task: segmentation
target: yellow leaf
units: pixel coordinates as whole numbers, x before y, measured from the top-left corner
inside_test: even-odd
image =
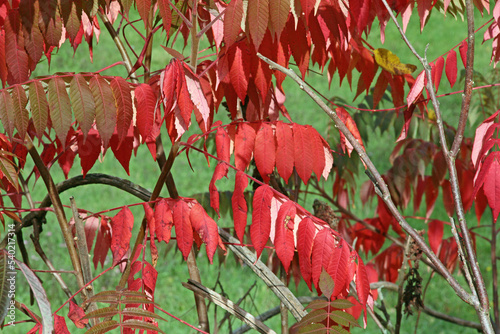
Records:
[[[410,74],[415,71],[417,67],[411,64],[405,64],[401,63],[399,57],[394,54],[390,51],[386,49],[382,48],[377,49],[373,50],[376,63],[384,69],[394,75],[399,75]]]

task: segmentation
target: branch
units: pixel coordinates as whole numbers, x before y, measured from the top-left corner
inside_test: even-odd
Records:
[[[233,237],[227,232],[220,228],[219,229],[219,234],[224,242],[228,243],[228,247],[248,266],[252,269],[257,276],[261,279],[286,306],[297,321],[300,321],[307,313],[298,299],[293,294],[266,265],[256,258],[255,254],[245,247],[236,245],[240,243],[237,239]]]
[[[469,321],[443,313],[436,311],[425,306],[422,309],[425,313],[436,318],[455,324],[460,326],[473,328],[479,331],[483,329],[483,328],[480,323]]]
[[[196,294],[208,299],[240,319],[250,326],[252,328],[256,330],[260,333],[269,334],[277,334],[268,327],[262,322],[257,319],[252,315],[243,309],[238,306],[230,300],[224,297],[218,293],[204,286],[200,283],[192,280],[188,280],[188,283],[181,283],[184,287],[192,291]]]
[[[273,69],[277,69],[295,81],[311,98],[334,122],[336,126],[344,135],[349,141],[373,176],[373,180],[376,192],[381,197],[403,229],[412,237],[434,265],[437,272],[441,274],[459,297],[467,303],[472,304],[478,301],[471,294],[467,293],[434,253],[432,251],[423,239],[414,228],[409,225],[409,224],[399,211],[392,200],[387,186],[374,165],[362,147],[350,131],[333,110],[326,105],[313,90],[309,88],[305,82],[292,70],[284,67],[265,57],[258,53],[257,56],[270,65]]]
[[[472,295],[470,304],[473,305],[481,319],[485,332],[489,333],[493,333],[493,329],[489,317],[489,303],[486,288],[477,260],[472,239],[467,225],[459,186],[457,173],[455,165],[455,159],[462,139],[466,121],[468,109],[470,102],[470,96],[466,97],[467,93],[471,95],[472,89],[473,51],[474,34],[473,33],[473,9],[471,0],[466,0],[467,15],[469,28],[468,41],[469,45],[472,45],[472,51],[468,52],[467,57],[467,68],[470,68],[470,77],[466,78],[466,84],[460,119],[459,130],[462,132],[457,132],[454,142],[455,151],[449,152],[440,108],[433,85],[432,80],[431,68],[428,63],[426,58],[422,58],[416,51],[406,36],[398,22],[386,0],[382,0],[391,18],[397,27],[403,39],[413,53],[421,63],[423,65],[427,80],[427,87],[436,115],[436,122],[438,127],[440,140],[441,144],[448,167],[452,191],[459,223],[465,243],[467,253],[467,257],[471,270],[473,278],[473,283],[479,297],[479,301]]]

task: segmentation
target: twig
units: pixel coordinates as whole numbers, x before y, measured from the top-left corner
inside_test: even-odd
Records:
[[[280,308],[281,328],[281,333],[283,334],[287,334],[289,333],[288,314],[288,310],[286,307],[285,303],[282,301],[280,301]],[[280,264],[280,278],[283,285],[286,285],[286,281],[287,277],[286,273],[282,264]]]
[[[412,237],[408,237],[406,243],[404,250],[403,258],[401,267],[399,270],[397,281],[398,287],[398,298],[396,308],[396,315],[395,334],[399,334],[401,325],[402,317],[403,294],[404,290],[404,285],[406,278],[406,270],[408,266],[408,254],[410,250],[410,246],[412,241]]]
[[[245,247],[241,246],[235,246],[235,244],[239,244],[239,241],[221,228],[219,228],[219,234],[224,242],[228,242],[228,248],[234,252],[245,264],[251,268],[254,272],[273,292],[286,306],[297,321],[300,321],[307,313],[297,298],[293,294],[266,265],[256,258],[255,254]]]
[[[467,259],[471,269],[472,276],[474,280],[472,282],[479,297],[479,300],[472,294],[469,302],[476,310],[486,333],[493,333],[493,329],[489,316],[489,302],[485,284],[476,257],[473,244],[467,224],[462,201],[455,164],[455,158],[461,143],[466,122],[467,115],[470,103],[470,97],[464,96],[472,93],[473,55],[473,50],[467,54],[467,60],[466,65],[470,70],[469,75],[466,79],[466,84],[462,106],[459,127],[460,132],[456,134],[451,153],[448,149],[444,127],[440,108],[433,85],[432,78],[431,69],[425,57],[421,57],[407,38],[386,0],[382,0],[392,20],[395,24],[408,47],[423,66],[427,80],[427,87],[436,115],[436,123],[438,127],[440,140],[450,175],[450,181],[458,220],[465,244]],[[473,46],[474,40],[474,33],[473,8],[471,0],[466,0],[466,5],[468,24],[468,44]]]
[[[412,237],[434,265],[436,269],[446,280],[460,298],[471,305],[478,301],[470,294],[466,292],[456,279],[447,269],[444,265],[428,246],[425,241],[418,233],[406,220],[399,211],[392,200],[387,185],[374,165],[360,144],[350,131],[333,110],[326,105],[306,84],[293,70],[285,68],[264,56],[257,54],[262,60],[269,64],[272,68],[280,71],[295,81],[311,98],[334,122],[337,127],[349,141],[372,174],[378,185],[375,189],[377,193],[384,201],[393,215],[404,230]]]
[[[496,258],[497,250],[497,234],[495,230],[496,225],[492,224],[491,227],[492,233],[490,254],[491,258],[492,274],[492,282],[493,306],[495,325],[496,334],[500,333],[500,312],[498,284],[498,275],[497,256]]]
[[[256,330],[260,333],[271,334],[275,332],[268,327],[249,313],[218,293],[204,286],[198,282],[192,280],[188,280],[188,283],[182,283],[183,286],[201,296],[210,300],[216,304],[237,317],[243,321],[247,324],[252,328]]]
[[[236,302],[236,304],[238,307],[241,303],[249,294],[256,285],[256,280],[247,290],[243,296]],[[218,325],[218,328],[220,328],[229,317],[229,314],[228,311],[220,321]]]
[[[451,316],[447,314],[436,311],[425,306],[422,309],[425,313],[439,319],[455,324],[460,326],[473,328],[477,330],[482,330],[483,328],[481,324],[479,323],[474,322],[465,320],[460,318]]]

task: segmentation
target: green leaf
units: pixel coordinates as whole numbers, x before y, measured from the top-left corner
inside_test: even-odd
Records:
[[[334,326],[329,329],[329,333],[332,334],[349,334],[350,332],[342,327],[340,326]]]
[[[66,88],[64,80],[59,77],[55,77],[49,81],[48,91],[49,97],[48,96],[50,111],[50,116],[52,124],[57,136],[63,145],[66,141],[66,137],[72,122],[72,114],[70,100]]]
[[[93,95],[84,77],[80,74],[76,74],[72,79],[70,85],[70,93],[71,103],[74,111],[75,117],[79,124],[83,132],[84,142],[91,127],[94,122],[95,114],[95,104]]]
[[[319,280],[319,287],[322,293],[329,299],[330,299],[332,295],[334,290],[335,284],[333,280],[329,274],[323,269],[322,270]]]
[[[98,324],[97,324],[87,331],[86,330],[86,334],[100,334],[108,332],[118,327],[119,326],[118,322],[114,320],[109,320],[111,321],[105,321]]]
[[[323,300],[314,300],[306,306],[306,309],[321,309],[327,307],[330,303],[329,301]]]
[[[316,324],[310,324],[306,326],[299,329],[299,333],[303,334],[304,333],[312,333],[319,334],[328,333],[327,329],[324,324],[320,324],[314,323]]]
[[[115,129],[117,117],[116,106],[112,90],[109,83],[104,78],[99,75],[94,75],[90,80],[89,85],[94,98],[96,111],[96,125],[102,140],[104,148],[108,148],[109,141]]]
[[[14,85],[12,93],[12,97],[14,110],[14,123],[17,130],[20,136],[21,140],[24,140],[26,133],[28,125],[29,119],[29,114],[26,107],[28,100],[24,90],[21,85]]]
[[[106,307],[95,310],[86,314],[82,319],[99,318],[112,317],[119,313],[119,309],[115,306],[116,307]]]
[[[355,318],[350,314],[344,311],[338,310],[336,310],[331,312],[330,317],[332,320],[339,324],[343,326],[353,326],[360,327],[360,326]]]
[[[338,299],[333,301],[332,300],[331,304],[334,308],[339,309],[346,309],[351,307],[355,305],[354,304],[348,300],[344,299]]]
[[[132,319],[131,319],[124,321],[122,324],[123,327],[127,327],[131,328],[138,329],[153,331],[165,334],[165,332],[160,329],[152,324],[142,320]]]
[[[45,91],[40,81],[36,80],[29,84],[29,96],[32,115],[33,122],[36,132],[36,136],[41,139],[47,125],[49,109]]]
[[[299,327],[302,327],[308,324],[315,323],[319,323],[326,319],[328,316],[327,312],[323,309],[317,309],[310,312],[305,316],[301,319]]]
[[[5,130],[10,138],[12,138],[14,131],[15,127],[14,122],[15,117],[14,114],[14,110],[12,97],[6,90],[2,90],[0,96],[0,119]]]

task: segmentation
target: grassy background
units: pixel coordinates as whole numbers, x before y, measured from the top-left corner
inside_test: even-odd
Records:
[[[236,302],[255,281],[256,286],[241,306],[253,314],[258,314],[278,305],[278,301],[247,267],[235,264],[230,253],[226,264],[220,258],[216,258],[213,265],[209,265],[203,249],[198,258],[204,285],[214,289],[218,276],[220,284],[216,290],[220,292],[222,287],[229,298]],[[162,243],[157,269],[159,273],[155,300],[166,310],[191,323],[196,323],[196,313],[191,292],[183,288],[180,283],[189,277],[186,266],[179,252],[172,249],[168,252]],[[85,45],[79,47],[73,57],[73,49],[66,43],[52,58],[51,68],[46,62],[38,67],[35,75],[59,72],[92,72],[122,60],[103,25],[99,44],[94,45],[94,62],[89,62],[88,49]],[[461,21],[433,13],[427,26],[421,35],[417,17],[412,17],[407,35],[421,54],[429,43],[428,59],[432,60],[445,53],[466,35],[466,25]],[[110,152],[90,171],[106,173],[129,179],[151,190],[160,174],[146,147],[139,147],[136,158],[131,160],[129,177]],[[69,204],[69,195],[74,196],[79,207],[95,212],[127,204],[138,203],[137,199],[111,187],[85,186],[62,194],[63,204]],[[194,152],[190,156],[194,171],[189,168],[187,160],[181,157],[174,163],[173,174],[181,196],[190,196],[196,193],[207,192],[213,170],[206,168],[206,161],[202,155]],[[329,120],[296,86],[292,81],[287,79],[284,84],[287,94],[286,105],[294,121],[304,124],[312,124],[326,137],[329,132],[332,137],[339,136],[329,129]],[[456,297],[451,289],[437,276],[430,285],[426,297],[426,305],[438,310],[471,320],[476,320],[475,312]],[[387,143],[392,146],[400,128],[382,133],[378,130],[370,131],[364,138],[368,153],[383,173],[390,167]],[[41,243],[56,268],[70,270],[70,265],[63,255],[66,251],[53,215],[49,214]],[[417,63],[393,25],[389,24],[386,30],[385,44],[381,44],[376,24],[368,41],[374,47],[384,47],[398,55],[404,63]],[[307,81],[326,96],[344,100],[351,104],[366,104],[362,97],[351,103],[354,95],[345,81],[341,87],[336,76],[329,90],[326,74],[311,73]],[[420,331],[439,333],[467,333],[472,331],[422,315],[420,321]],[[440,99],[445,119],[449,124],[456,124],[460,106],[460,94]],[[41,273],[40,277],[45,283],[54,282],[44,285],[54,310],[66,299],[58,286],[50,275]],[[166,42],[163,35],[155,39],[152,69],[162,69],[171,59],[158,44]],[[477,49],[477,69],[484,73],[490,71],[488,64],[491,51],[490,43]],[[97,280],[96,289],[114,289],[119,279],[119,273],[116,269]],[[188,333],[187,327],[170,318],[167,323],[160,323],[161,328],[169,333]],[[46,192],[41,181],[35,184],[30,184],[35,200],[41,200]],[[142,46],[141,39],[128,27],[127,35],[138,54]],[[362,208],[357,197],[352,208],[362,216],[373,215],[373,207]],[[416,316],[404,319],[403,332],[412,332],[415,326]],[[25,286],[20,278],[18,285],[21,302],[28,304],[29,300]],[[122,66],[115,66],[103,74],[126,76],[126,71]],[[488,263],[489,250],[480,244],[479,253],[481,263]],[[43,263],[33,252],[30,257],[33,268],[46,269]],[[232,190],[231,173],[228,180],[220,180],[218,186],[220,190]],[[391,292],[382,291],[387,306],[395,305],[395,295]],[[459,83],[451,90],[443,74],[440,92],[449,92],[460,88]],[[447,220],[444,209],[437,206],[433,218]],[[55,182],[62,181],[64,177],[56,165],[52,170]],[[78,157],[69,177],[81,174]],[[302,282],[297,289],[297,295],[310,295]],[[135,206],[136,228],[142,218],[142,210]],[[279,321],[278,316],[267,323],[271,328],[279,329]],[[379,332],[372,321],[368,320],[367,333]],[[18,325],[14,331],[20,333],[28,330],[32,325]],[[231,225],[231,217],[224,217],[219,223],[222,227]],[[420,220],[411,220],[415,227],[421,229],[426,227]],[[214,306],[210,305],[211,326],[214,322]],[[423,269],[421,273],[426,283],[430,273]],[[476,27],[485,21],[478,13]],[[311,209],[312,197],[308,197],[305,207]],[[74,285],[73,277],[64,277],[70,285]],[[325,189],[331,189],[331,179],[325,183]],[[357,181],[359,185],[367,179],[363,175]],[[233,329],[241,324],[238,320],[233,320]],[[405,214],[413,216],[413,210],[409,207]],[[222,311],[218,308],[216,317],[221,318]],[[395,314],[390,310],[391,320],[395,322]],[[67,307],[59,313],[63,316],[68,311]],[[420,131],[416,126],[411,129],[416,134]],[[485,265],[483,269],[486,273],[492,269]],[[226,116],[222,113],[218,117],[226,121]],[[471,224],[475,224],[475,218],[470,215]],[[71,332],[77,331],[68,323]],[[164,143],[169,142],[164,133]],[[220,332],[228,332],[227,326]],[[483,220],[489,222],[487,214]],[[189,47],[183,53],[188,55]],[[362,332],[356,329],[352,332]]]

